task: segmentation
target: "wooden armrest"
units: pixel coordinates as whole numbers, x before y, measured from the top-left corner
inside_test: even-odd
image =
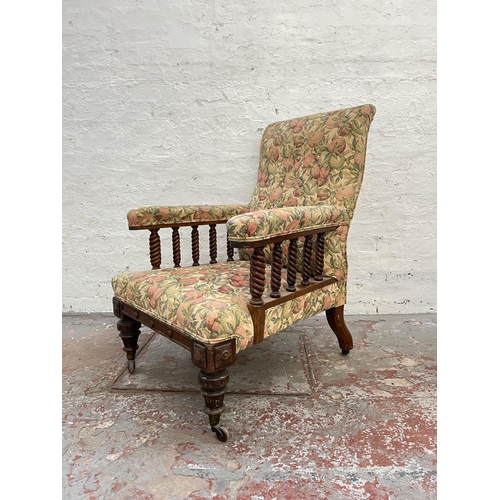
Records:
[[[246,213],[232,217],[227,223],[228,239],[234,247],[260,247],[272,243],[334,229],[340,225],[349,225],[349,218],[344,208],[326,205],[312,206],[288,207]]]
[[[349,226],[349,216],[343,209],[332,206],[316,206],[312,207],[293,207],[254,212],[233,217],[227,222],[228,240],[232,246],[251,248],[249,289],[251,297],[247,305],[254,323],[254,344],[262,341],[265,334],[265,311],[280,304],[332,285],[338,281],[337,277],[323,275],[325,248],[325,239],[328,233],[337,231],[340,226]],[[268,297],[263,296],[266,285],[266,261],[265,248],[268,244],[272,246],[270,287],[271,291]],[[286,281],[284,290],[282,281],[283,253],[282,244],[286,241],[287,246]],[[298,241],[304,236],[303,247],[299,256]],[[299,257],[301,277],[298,281]]]
[[[233,204],[228,205],[195,205],[173,206],[154,206],[144,207],[129,211],[127,215],[128,224],[130,230],[155,229],[170,227],[188,226],[193,224],[200,225],[218,224],[224,223],[232,217],[249,211],[249,207],[245,205]]]

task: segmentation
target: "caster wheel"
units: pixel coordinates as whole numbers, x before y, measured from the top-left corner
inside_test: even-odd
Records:
[[[135,369],[135,360],[128,360],[128,370],[130,374],[134,373]]]
[[[342,350],[342,355],[348,355],[350,351],[348,350]]]
[[[229,436],[229,433],[227,429],[223,426],[219,426],[217,427],[211,427],[212,431],[216,433],[217,439],[222,442],[226,442]]]

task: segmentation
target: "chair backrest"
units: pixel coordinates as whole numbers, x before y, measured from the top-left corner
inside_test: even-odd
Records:
[[[250,209],[255,210],[292,206],[334,205],[345,207],[352,219],[363,177],[368,131],[376,110],[373,105],[365,105],[341,110],[316,114],[274,123],[268,126],[263,133],[258,174],[258,181],[250,202]]]
[[[292,206],[332,205],[344,208],[348,215],[348,220],[352,219],[360,190],[364,171],[368,132],[376,110],[373,105],[369,104],[346,109],[316,114],[274,123],[265,128],[262,139],[257,183],[250,202],[251,211]],[[339,238],[327,237],[325,252],[325,274],[334,275],[341,281],[345,282],[347,278],[346,244],[348,227],[343,225],[337,232]],[[286,261],[287,247],[282,249]]]

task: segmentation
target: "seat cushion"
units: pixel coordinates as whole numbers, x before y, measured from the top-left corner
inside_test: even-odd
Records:
[[[133,273],[118,274],[111,280],[115,297],[160,321],[182,330],[186,335],[206,343],[215,344],[235,337],[237,352],[253,344],[254,327],[247,305],[251,297],[249,290],[249,261],[235,261],[181,268],[170,268]],[[345,301],[345,284],[334,283],[325,287],[266,310],[265,316],[266,326],[265,337],[282,330],[291,325],[335,305],[342,305]],[[270,270],[268,265],[264,296],[269,295]]]

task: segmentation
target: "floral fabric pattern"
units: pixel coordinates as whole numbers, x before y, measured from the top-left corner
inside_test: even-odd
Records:
[[[336,206],[346,212],[347,221],[351,220],[355,209],[363,177],[369,128],[376,111],[374,106],[369,104],[336,111],[317,114],[271,124],[265,129],[262,139],[257,183],[249,207],[253,211],[284,207],[325,205]],[[349,225],[342,225],[336,232],[326,237],[325,260],[325,275],[342,275],[347,280],[346,243],[349,229]],[[244,249],[240,253],[241,258],[248,258],[248,253]],[[283,249],[285,261],[287,254],[287,244]]]
[[[190,336],[208,343],[215,343],[235,337],[238,350],[251,345],[253,338],[253,324],[247,306],[249,298],[249,262],[231,262],[182,268],[171,268],[135,273],[128,273],[115,276],[112,281],[115,296],[123,301],[164,322],[180,329]]]
[[[227,232],[230,241],[245,242],[251,242],[260,241],[273,236],[289,235],[302,230],[320,228],[331,224],[344,222],[347,218],[346,213],[341,208],[324,205],[306,207],[290,207],[252,212],[233,217],[227,223]]]
[[[312,115],[301,118],[279,122],[270,125],[265,129],[262,139],[257,184],[251,199],[250,206],[251,210],[263,210],[271,208],[294,206],[336,205],[344,208],[352,218],[363,177],[368,129],[375,113],[375,106],[365,105],[337,111]]]
[[[273,235],[289,234],[302,229],[336,223],[341,224],[325,237],[324,275],[337,277],[335,283],[265,310],[265,337],[329,308],[346,304],[347,265],[346,245],[349,227],[357,201],[364,173],[368,131],[376,110],[371,104],[356,107],[269,124],[263,133],[257,182],[249,205],[159,206],[145,207],[130,211],[127,216],[130,229],[211,221],[227,222],[228,234],[233,241],[259,241]],[[188,267],[119,274],[112,279],[112,287],[117,298],[163,322],[182,330],[187,335],[206,343],[218,343],[235,337],[238,352],[253,344],[254,325],[247,305],[251,298],[249,288],[249,258],[251,250],[243,248],[239,250],[240,261]],[[267,276],[264,297],[270,294],[270,266],[266,266]],[[289,243],[283,242],[283,262],[286,267]],[[271,248],[268,244],[264,250],[270,260]],[[299,238],[299,264],[303,242]],[[283,268],[283,284],[287,280]]]
[[[181,330],[191,337],[207,343],[216,343],[232,338],[236,339],[237,352],[252,345],[254,331],[253,322],[247,305],[251,298],[249,290],[249,263],[244,261],[202,265],[197,267],[173,268],[134,273],[126,273],[115,276],[111,281],[115,296],[124,302],[156,318]],[[341,305],[345,299],[345,284],[334,284],[271,308],[266,311],[266,337],[321,311],[327,306]],[[269,295],[270,270],[268,266],[264,297]],[[287,278],[283,273],[283,284]]]
[[[224,222],[232,217],[249,211],[248,205],[231,204],[233,205],[210,205],[156,206],[144,207],[129,211],[127,217],[129,228],[135,228],[148,227],[156,225],[197,222],[210,221],[219,221]]]
[[[265,313],[265,318],[266,330],[263,338],[265,338],[303,320],[315,315],[332,307],[337,307],[345,304],[346,294],[346,282],[334,283],[317,291],[312,292],[296,298],[277,306],[268,309]]]

